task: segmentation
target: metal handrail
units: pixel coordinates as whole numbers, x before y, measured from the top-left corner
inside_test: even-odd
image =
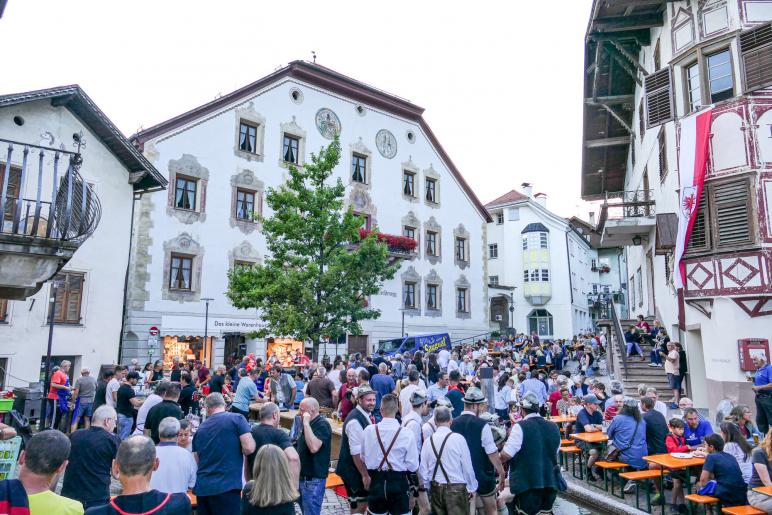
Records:
[[[624,368],[626,369],[627,365],[626,344],[620,320],[617,314],[613,298],[610,294],[605,294],[607,295],[605,299],[608,305],[611,317],[612,325],[612,329],[614,332],[615,339],[617,343],[617,349],[620,354]]]
[[[605,193],[605,198],[600,210],[597,230],[602,231],[607,220],[628,218],[647,217],[654,215],[656,206],[653,189],[643,189],[641,190],[629,190]]]
[[[101,218],[101,204],[93,189],[81,176],[78,171],[82,163],[81,153],[1,139],[0,143],[7,144],[4,166],[0,180],[2,187],[0,191],[0,234],[21,235],[79,243],[93,234]],[[44,176],[48,172],[51,176],[50,190],[46,187],[45,196],[50,195],[50,200],[44,200]],[[15,165],[13,160],[15,147],[21,146],[21,166]],[[67,168],[63,175],[59,177],[61,157],[68,157]],[[25,191],[35,191],[35,198],[24,198]],[[15,192],[9,188],[13,177],[15,185]],[[28,166],[30,160],[37,161],[37,166]],[[50,171],[45,171],[47,163],[52,165]]]

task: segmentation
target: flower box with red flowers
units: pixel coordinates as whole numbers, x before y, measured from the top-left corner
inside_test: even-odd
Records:
[[[365,238],[375,232],[377,240],[384,243],[387,245],[389,252],[398,253],[406,253],[410,254],[414,252],[417,246],[417,242],[412,238],[396,235],[387,234],[364,229],[359,229],[359,235],[361,239]]]

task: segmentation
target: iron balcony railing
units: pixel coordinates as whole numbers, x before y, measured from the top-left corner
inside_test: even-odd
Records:
[[[93,234],[101,218],[101,204],[93,189],[80,175],[78,171],[82,163],[81,153],[0,139],[0,150],[7,144],[7,152],[0,159],[0,234],[20,235],[80,243]]]
[[[598,230],[602,231],[607,220],[619,220],[629,218],[651,217],[655,215],[655,203],[652,189],[645,189],[643,190],[634,190],[614,192],[606,192],[604,201],[601,207],[598,225]]]

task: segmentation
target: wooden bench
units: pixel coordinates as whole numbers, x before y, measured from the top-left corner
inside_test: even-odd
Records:
[[[610,483],[612,496],[614,494],[614,482],[615,472],[629,467],[629,465],[623,462],[613,461],[614,462],[604,461],[597,461],[594,465],[603,470],[604,484],[604,489],[607,493],[609,490],[609,474],[612,478]]]
[[[574,441],[569,439],[561,439],[561,444],[559,445],[563,446],[574,445]]]
[[[753,507],[749,505],[744,506],[739,506],[722,508],[722,513],[729,515],[766,515],[766,512]]]
[[[641,481],[656,480],[661,478],[663,471],[659,469],[653,469],[651,470],[644,470],[620,473],[619,476],[628,481],[636,482]],[[652,510],[651,505],[651,491],[649,487],[645,488],[647,507],[647,512],[651,513]],[[639,491],[641,490],[637,487],[636,492],[636,508],[640,510]],[[664,473],[668,473],[670,471],[665,468]]]
[[[576,460],[577,456],[581,456],[582,450],[578,447],[574,445],[560,447],[559,451],[561,455],[561,461],[566,469],[568,468],[568,456],[571,456],[571,472],[574,477],[577,477],[576,472]],[[581,480],[584,476],[584,472],[582,469],[581,459],[580,458],[579,474],[578,478]]]
[[[715,497],[697,494],[690,494],[685,496],[685,499],[687,502],[705,506],[706,513],[712,513],[712,509],[714,505],[720,508],[719,499]]]

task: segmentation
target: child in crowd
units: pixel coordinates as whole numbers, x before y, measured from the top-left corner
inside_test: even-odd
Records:
[[[571,397],[571,405],[569,410],[572,416],[576,417],[583,408],[582,403],[582,398],[578,396]]]
[[[668,453],[686,453],[690,452],[690,448],[684,437],[685,424],[683,420],[679,418],[672,418],[669,422],[669,426],[670,434],[666,436],[665,441],[666,448]],[[686,513],[686,506],[684,497],[683,484],[685,476],[683,471],[671,472],[673,481],[672,500],[674,509],[680,513]]]
[[[304,390],[305,388],[303,372],[301,370],[297,370],[295,377],[296,394],[295,399],[295,409],[298,409],[300,403],[304,398]]]

